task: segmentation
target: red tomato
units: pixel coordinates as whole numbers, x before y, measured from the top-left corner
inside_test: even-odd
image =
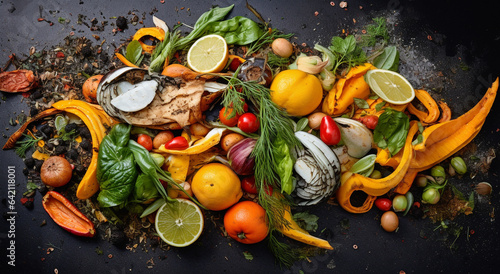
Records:
[[[254,175],[243,178],[241,181],[241,186],[244,191],[251,194],[258,194],[257,188],[255,183],[255,179]]]
[[[374,130],[378,123],[378,119],[379,117],[375,115],[369,115],[360,118],[360,122],[361,122],[368,128]]]
[[[337,125],[333,119],[329,116],[326,116],[322,118],[320,126],[320,137],[323,142],[328,145],[335,145],[339,143],[341,139],[341,134],[339,129]]]
[[[138,137],[137,142],[149,151],[151,151],[153,147],[153,143],[152,139],[149,135],[145,134],[139,134]]]
[[[259,129],[260,125],[259,121],[255,114],[251,113],[245,113],[239,117],[237,125],[241,130],[247,133],[251,133],[255,132]]]
[[[375,206],[381,210],[383,211],[387,211],[391,209],[392,205],[392,201],[390,199],[386,198],[379,198],[375,200]]]
[[[165,148],[171,150],[183,150],[188,148],[189,146],[189,144],[187,140],[182,136],[178,136],[169,141],[165,144]]]
[[[224,107],[220,110],[219,114],[219,118],[222,123],[227,126],[232,127],[236,126],[238,122],[239,115],[235,112],[233,115],[233,108],[229,108],[228,107],[227,112],[225,107]]]
[[[250,194],[258,194],[257,186],[256,186],[254,174],[250,176],[246,177],[241,180],[241,186],[244,191]],[[266,184],[266,192],[270,197],[273,193],[273,189],[272,186]]]

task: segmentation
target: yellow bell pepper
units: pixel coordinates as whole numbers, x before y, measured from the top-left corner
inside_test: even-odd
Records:
[[[164,143],[157,149],[153,150],[154,152],[161,153],[166,154],[164,153],[175,155],[193,155],[201,153],[206,151],[219,143],[223,132],[226,130],[222,128],[213,128],[206,136],[200,139],[191,146],[184,150],[170,150],[165,148]]]
[[[379,179],[374,179],[363,176],[359,174],[352,174],[346,181],[342,183],[337,193],[337,198],[340,205],[349,212],[354,213],[364,213],[371,209],[376,197],[387,193],[391,189],[398,185],[404,177],[409,167],[413,157],[412,143],[413,137],[418,130],[418,125],[414,120],[410,126],[409,132],[405,142],[404,150],[403,150],[400,163],[393,173],[386,177]],[[355,207],[352,205],[350,199],[354,191],[362,191],[369,195],[361,207]]]
[[[376,68],[367,62],[366,64],[354,67],[353,67],[345,77],[338,80],[333,89],[329,91],[323,101],[322,110],[325,114],[337,116],[345,112],[353,103],[355,98],[366,99],[370,93],[370,89],[368,85],[364,80],[363,76],[368,70]]]

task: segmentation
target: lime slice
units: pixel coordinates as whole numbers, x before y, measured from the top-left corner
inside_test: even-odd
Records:
[[[227,44],[225,40],[222,36],[213,34],[202,37],[195,42],[191,47],[188,52],[187,57],[188,64],[190,68],[197,72],[204,73],[218,72],[222,70],[225,66],[227,62],[228,58],[228,48]]]
[[[358,161],[351,167],[350,172],[355,173],[357,173],[364,176],[368,176],[373,172],[375,163],[376,155],[374,154],[369,154],[362,158]]]
[[[54,123],[56,129],[59,135],[63,130],[64,130],[66,125],[68,124],[68,120],[65,116],[61,115],[57,115],[59,116],[56,116]]]
[[[188,246],[197,240],[201,234],[204,226],[204,222],[202,213],[198,206],[190,200],[179,198],[178,197],[177,202],[168,202],[161,206],[157,213],[155,224],[156,230],[162,240],[163,240],[170,245],[178,247]]]
[[[397,73],[392,71],[381,69],[374,69],[368,71],[365,76],[365,79],[372,91],[385,101],[392,104],[400,105],[408,103],[412,101],[415,96],[415,92],[413,88],[409,82],[404,77]]]

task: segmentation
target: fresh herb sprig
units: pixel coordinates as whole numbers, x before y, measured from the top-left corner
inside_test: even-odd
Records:
[[[269,29],[264,31],[263,35],[258,38],[260,39],[258,39],[250,45],[249,46],[245,55],[248,56],[259,51],[259,50],[272,43],[275,39],[279,38],[283,38],[287,39],[291,38],[294,34],[292,33],[288,34],[284,34],[280,33],[277,29],[273,29],[271,28]]]
[[[15,151],[18,156],[22,158],[24,158],[27,150],[28,150],[36,145],[38,141],[43,140],[40,138],[36,138],[26,134],[23,134],[23,135],[26,139],[17,142],[17,145]]]
[[[334,54],[335,58],[334,66],[332,71],[336,74],[344,75],[353,67],[365,63],[367,59],[366,55],[362,48],[357,44],[354,36],[350,35],[343,39],[342,37],[336,36],[332,38],[330,48],[329,46],[330,51]],[[344,73],[340,73],[341,69]]]
[[[364,47],[368,46],[369,47],[374,46],[378,43],[381,43],[383,47],[388,44],[389,40],[389,35],[387,27],[387,19],[384,17],[377,17],[372,19],[374,23],[370,24],[365,27],[366,33],[361,36],[360,43],[359,41],[360,46]]]

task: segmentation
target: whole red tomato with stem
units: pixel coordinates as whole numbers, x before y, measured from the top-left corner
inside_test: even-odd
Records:
[[[178,136],[169,141],[165,144],[165,148],[169,150],[183,150],[188,148],[189,146],[189,144],[187,140],[182,136]]]
[[[386,198],[377,198],[375,201],[375,206],[379,209],[383,211],[387,211],[391,209],[392,205],[392,201],[390,199]]]
[[[260,123],[256,115],[252,113],[244,113],[244,114],[240,116],[237,123],[238,127],[239,128],[243,131],[247,133],[252,133],[256,132],[259,128],[260,127]]]
[[[230,237],[239,242],[246,244],[252,244],[257,243],[265,239],[268,233],[268,221],[266,211],[258,204],[252,201],[242,201],[231,207],[226,213],[224,217],[224,226],[226,231]]]
[[[139,134],[138,137],[137,142],[149,151],[151,151],[153,147],[153,141],[151,137],[149,135],[145,134]]]
[[[334,120],[329,116],[326,116],[322,118],[320,126],[320,137],[323,142],[328,145],[336,145],[340,142],[341,138],[341,135],[340,130]]]
[[[233,108],[229,108],[223,107],[219,112],[219,120],[225,125],[231,127],[233,127],[237,125],[239,116],[240,116]]]

